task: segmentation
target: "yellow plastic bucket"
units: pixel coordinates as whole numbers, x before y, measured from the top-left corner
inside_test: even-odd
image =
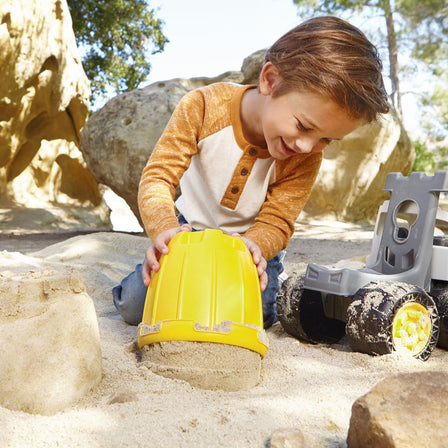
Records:
[[[148,288],[142,321],[138,328],[138,343],[139,347],[158,342],[176,340],[213,342],[234,345],[253,350],[264,356],[268,348],[268,340],[263,328],[262,306],[258,274],[250,253],[241,239],[224,234],[219,230],[209,229],[198,232],[180,232],[169,243],[169,253],[160,258],[161,269],[154,274]]]

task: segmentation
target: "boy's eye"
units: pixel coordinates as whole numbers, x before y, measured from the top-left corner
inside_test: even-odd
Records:
[[[332,140],[328,138],[324,138],[320,139],[323,140],[321,141],[328,145],[330,143],[331,143]]]
[[[310,129],[303,125],[301,121],[299,120],[297,120],[298,123],[297,127],[298,125],[299,130],[304,131],[309,131]]]

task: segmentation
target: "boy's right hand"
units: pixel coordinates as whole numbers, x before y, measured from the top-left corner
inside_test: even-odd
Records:
[[[162,254],[167,254],[169,251],[168,244],[176,234],[182,231],[192,231],[192,227],[188,224],[184,224],[181,226],[172,228],[162,232],[153,240],[151,245],[146,252],[142,270],[142,275],[143,281],[146,287],[149,285],[153,272],[157,272],[160,268],[159,260]]]

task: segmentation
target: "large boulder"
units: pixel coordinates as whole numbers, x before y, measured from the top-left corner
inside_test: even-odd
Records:
[[[119,95],[107,102],[105,106],[90,117],[82,132],[81,148],[88,167],[98,182],[107,186],[125,200],[138,219],[139,213],[137,203],[137,194],[141,173],[154,147],[169,119],[177,103],[183,95],[193,88],[192,81],[180,80],[163,83],[156,83],[145,89],[139,89]]]
[[[414,373],[402,374],[387,378],[381,382],[365,395],[361,397],[353,404],[347,441],[348,448],[407,448],[411,447],[428,448],[442,448],[447,446],[448,434],[448,414],[446,410],[446,398],[448,394],[448,374],[440,372],[416,372]]]
[[[91,298],[87,295],[81,275],[75,271],[65,269],[58,272],[48,268],[20,273],[0,272],[0,405],[13,410],[50,415],[62,410],[81,398],[100,381],[102,373],[102,363],[99,332],[95,309]],[[4,252],[4,257],[8,257],[8,253]]]
[[[250,84],[256,83],[264,56],[264,50],[255,53],[244,60],[241,72],[229,72],[214,78],[175,79],[152,84],[144,88],[125,93],[110,100],[105,106],[90,117],[82,132],[81,149],[88,166],[98,182],[108,186],[126,201],[139,220],[137,193],[141,172],[180,98],[192,89],[220,81],[228,81]],[[398,171],[408,175],[416,156],[411,143],[393,110],[376,123],[364,126],[340,142],[334,142],[325,151],[325,158],[320,174],[305,210],[311,216],[325,216],[350,221],[355,220],[374,221],[379,206],[385,197],[382,191],[388,171]]]
[[[2,81],[0,85],[0,189],[1,205],[5,208],[12,205],[21,208],[39,208],[48,210],[60,206],[69,208],[59,218],[63,222],[65,217],[76,217],[74,227],[110,227],[109,216],[97,182],[88,170],[79,150],[80,131],[88,117],[90,91],[89,82],[83,69],[76,45],[69,11],[65,0],[3,0],[0,4],[0,64],[2,68]]]

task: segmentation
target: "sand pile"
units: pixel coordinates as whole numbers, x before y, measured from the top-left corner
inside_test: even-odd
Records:
[[[217,447],[264,448],[272,433],[283,428],[300,429],[309,447],[344,447],[353,403],[381,380],[396,373],[422,371],[447,371],[448,353],[437,348],[427,362],[400,357],[396,354],[378,357],[352,352],[344,339],[333,345],[310,345],[288,336],[278,323],[266,332],[271,346],[262,361],[249,360],[250,369],[246,371],[254,385],[244,390],[229,391],[198,388],[183,379],[158,375],[146,363],[146,356],[136,346],[136,328],[123,323],[112,303],[111,288],[141,260],[148,244],[145,238],[116,233],[99,233],[73,238],[32,254],[1,252],[0,270],[17,273],[66,266],[81,273],[87,292],[93,300],[99,325],[103,373],[101,381],[88,393],[73,405],[51,416],[29,414],[0,407],[0,447],[105,447],[113,448],[138,447]],[[349,241],[359,236],[345,227],[332,241],[320,242],[324,255],[336,261],[348,253],[340,244],[363,247],[361,256],[364,251],[363,240]],[[293,261],[287,259],[287,270],[305,268],[303,261],[316,260],[316,247],[307,240],[296,241],[289,254],[295,254]],[[187,352],[198,361],[205,350],[170,344],[152,348],[153,354],[160,357],[159,367],[166,364],[163,351],[177,352],[181,359]],[[236,375],[244,371],[244,361],[235,362],[239,355],[228,353],[224,365]],[[260,366],[258,379],[254,368],[256,364]]]
[[[64,409],[83,396],[101,380],[101,359],[100,340],[96,315],[92,300],[85,292],[83,280],[78,272],[70,270],[56,272],[50,269],[45,269],[17,275],[3,271],[0,276],[0,404],[6,408],[34,413],[51,414]]]
[[[169,341],[143,346],[142,351],[142,362],[153,372],[168,378],[172,378],[186,381],[193,386],[205,389],[231,391],[236,391],[249,389],[257,385],[261,378],[261,357],[258,353],[241,347],[224,344],[201,342],[177,341]]]

